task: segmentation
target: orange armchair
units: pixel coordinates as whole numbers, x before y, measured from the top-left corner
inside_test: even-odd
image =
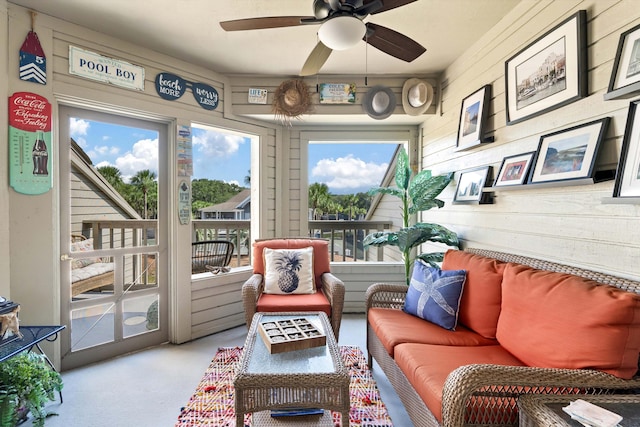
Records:
[[[256,312],[293,312],[322,311],[326,313],[330,320],[336,341],[338,340],[344,302],[345,287],[343,282],[330,272],[330,258],[327,240],[310,238],[282,238],[278,239],[259,240],[253,243],[253,274],[244,284],[242,290],[243,303],[247,327],[251,328],[252,318]],[[281,295],[264,293],[264,286],[265,264],[263,254],[264,248],[277,249],[301,249],[313,246],[313,273],[315,277],[316,292],[312,294],[299,294]]]

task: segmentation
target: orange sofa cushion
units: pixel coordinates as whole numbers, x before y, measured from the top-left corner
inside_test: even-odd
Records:
[[[508,264],[505,269],[502,287],[502,311],[498,322],[497,339],[503,347],[530,366],[577,369],[597,369],[625,379],[631,379],[638,369],[638,360],[640,349],[640,296],[635,294],[572,275],[539,270],[520,265]]]
[[[331,306],[329,301],[326,297],[323,292],[317,292],[313,294],[290,294],[286,295],[272,294],[261,294],[258,300],[256,308],[256,312],[284,312],[317,311],[323,311],[330,319],[331,315]]]
[[[253,242],[253,272],[258,273],[264,276],[265,272],[265,266],[263,252],[265,247],[273,249],[299,249],[309,247],[313,247],[314,268],[314,273],[316,288],[320,289],[322,286],[322,274],[330,271],[330,258],[327,240],[319,239],[291,238],[277,239],[261,240]]]
[[[506,264],[497,260],[458,250],[448,250],[445,254],[442,266],[442,270],[466,270],[467,274],[459,309],[458,322],[486,338],[496,338],[497,324],[501,309],[501,285],[504,268]]]
[[[511,366],[522,366],[524,364],[499,345],[485,346],[473,346],[463,347],[408,343],[396,345],[394,360],[428,408],[438,421],[442,423],[442,396],[444,384],[449,374],[458,367],[470,364],[491,364]]]
[[[394,357],[394,349],[396,345],[404,343],[418,343],[440,345],[463,346],[496,345],[498,341],[485,338],[463,326],[459,326],[455,331],[451,331],[397,309],[381,308],[371,308],[368,312],[368,323],[390,356]]]

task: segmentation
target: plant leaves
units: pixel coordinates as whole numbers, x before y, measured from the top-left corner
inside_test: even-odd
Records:
[[[428,174],[423,171],[415,177],[410,184],[408,189],[412,202],[412,208],[414,212],[431,209],[434,205],[428,202],[436,199],[436,198],[449,184],[453,178],[453,173],[449,173],[444,175],[430,176],[430,171]]]
[[[396,165],[395,179],[397,187],[405,191],[408,188],[411,175],[411,170],[409,164],[408,157],[406,152],[403,147],[398,154]]]
[[[444,207],[444,201],[437,199],[429,200],[420,201],[421,204],[417,205],[413,205],[409,207],[409,213],[412,214],[422,211],[428,210],[435,207],[440,208]]]
[[[403,191],[397,188],[393,187],[377,187],[369,190],[368,193],[370,195],[374,195],[379,193],[383,194],[387,194],[395,196],[401,199],[404,193]]]
[[[398,246],[398,237],[396,232],[386,231],[380,231],[371,233],[364,238],[363,244],[366,249],[369,246],[384,246],[389,245],[394,246]]]
[[[398,246],[403,250],[412,248],[428,241],[447,244],[447,246],[459,247],[459,241],[456,233],[453,232],[445,227],[438,224],[426,223],[418,223],[413,226],[402,229],[398,231]]]
[[[436,268],[440,268],[440,264],[443,260],[444,256],[444,252],[432,252],[434,253],[429,253],[417,255],[415,259],[420,259],[428,264],[432,267]]]

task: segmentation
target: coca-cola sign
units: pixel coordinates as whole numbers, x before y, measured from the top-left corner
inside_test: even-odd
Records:
[[[53,151],[51,131],[52,127],[51,105],[47,99],[37,94],[26,92],[16,92],[9,99],[9,166],[10,184],[15,191],[23,194],[36,195],[46,193],[52,186],[52,155]]]
[[[9,120],[10,126],[29,132],[42,131],[47,132],[51,131],[51,105],[46,98],[36,94],[27,92],[17,92],[10,97],[9,104]]]

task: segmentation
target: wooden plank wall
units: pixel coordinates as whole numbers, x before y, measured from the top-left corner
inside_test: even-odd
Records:
[[[442,101],[438,114],[428,117],[423,126],[422,167],[438,171],[456,171],[487,165],[492,166],[496,175],[504,157],[535,150],[542,135],[605,117],[613,118],[596,166],[600,169],[615,169],[620,153],[629,100],[604,101],[620,34],[640,23],[640,8],[635,0],[545,0],[541,1],[524,1],[445,71],[442,80]],[[520,188],[516,190],[496,192],[494,203],[486,205],[452,205],[456,186],[450,185],[443,194],[446,205],[445,209],[428,211],[423,216],[423,221],[442,223],[458,232],[465,246],[491,248],[570,264],[636,279],[640,278],[640,229],[639,225],[640,204],[611,204],[614,181],[607,181],[595,184],[546,188]],[[505,61],[569,16],[582,9],[587,10],[588,66],[589,93],[587,97],[564,107],[514,125],[506,126],[504,68]],[[496,141],[464,152],[455,152],[461,100],[487,83],[493,88],[489,128]]]

